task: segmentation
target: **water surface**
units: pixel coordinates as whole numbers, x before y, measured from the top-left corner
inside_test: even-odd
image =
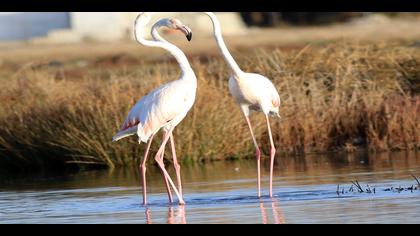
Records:
[[[148,167],[148,208],[141,205],[141,192],[138,174],[136,168],[111,171],[90,171],[72,175],[13,178],[3,179],[0,183],[0,223],[131,223],[135,224],[196,223],[349,223],[420,223],[420,190],[395,191],[395,188],[417,186],[412,174],[420,177],[420,160],[415,153],[395,153],[389,154],[368,155],[364,154],[294,157],[278,157],[275,168],[274,199],[268,198],[268,184],[269,162],[264,158],[262,173],[262,192],[264,196],[260,200],[256,196],[256,166],[253,160],[229,162],[216,162],[182,167],[184,197],[187,205],[183,207],[168,204],[167,196],[160,173],[156,168]],[[353,191],[349,193],[351,182],[357,179],[365,191],[368,185],[375,193]],[[337,184],[340,184],[340,194],[337,194]],[[168,166],[171,176],[175,172]],[[392,187],[393,191],[385,191]]]

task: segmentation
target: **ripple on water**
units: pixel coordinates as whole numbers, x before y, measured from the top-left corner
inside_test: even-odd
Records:
[[[347,163],[337,170],[330,159],[327,164],[322,164],[323,159],[310,160],[301,164],[298,158],[289,164],[281,162],[279,168],[283,170],[275,179],[274,199],[268,198],[267,179],[263,179],[263,198],[256,198],[255,162],[242,164],[217,163],[210,165],[205,165],[199,168],[183,169],[185,206],[185,212],[175,203],[172,207],[168,203],[167,196],[159,172],[151,172],[148,184],[148,208],[141,205],[142,198],[136,172],[122,175],[97,172],[94,176],[87,174],[81,175],[62,183],[55,181],[52,188],[35,182],[30,189],[15,185],[3,187],[13,190],[0,191],[0,223],[164,223],[173,222],[204,223],[250,223],[275,222],[278,217],[289,223],[367,223],[420,222],[420,191],[404,191],[399,193],[383,191],[386,187],[408,187],[415,183],[410,174],[420,175],[420,161],[415,157],[407,161],[405,158],[379,159],[354,166],[359,161]],[[348,192],[337,195],[337,183],[346,190],[356,178],[362,186],[368,185],[377,189],[375,194]],[[240,172],[231,172],[236,165],[240,167]],[[263,175],[267,177],[267,170],[263,169]],[[316,161],[320,165],[310,165]]]

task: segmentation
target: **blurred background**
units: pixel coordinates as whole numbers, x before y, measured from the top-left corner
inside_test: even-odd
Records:
[[[131,39],[132,33],[132,25],[137,13],[133,12],[0,12],[0,42],[24,41],[34,43],[63,43],[87,41],[91,40],[104,41],[114,41]],[[245,33],[247,29],[258,27],[270,28],[277,27],[283,28],[293,26],[300,26],[331,25],[339,23],[349,23],[361,25],[383,24],[395,19],[408,18],[419,21],[419,13],[391,13],[383,12],[379,13],[365,12],[224,12],[217,14],[223,25],[224,34],[231,35]],[[159,13],[154,18],[160,18],[166,16],[178,16],[191,26],[195,32],[199,32],[197,36],[209,35],[211,32],[211,25],[203,14],[178,13],[180,14],[166,13]]]

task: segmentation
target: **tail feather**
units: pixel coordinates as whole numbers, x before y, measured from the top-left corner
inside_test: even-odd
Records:
[[[134,135],[137,133],[137,126],[135,127],[133,127],[126,130],[121,131],[114,136],[112,141],[115,142],[116,142],[127,137]]]
[[[133,135],[139,135],[139,143],[144,142],[146,144],[152,134],[150,133],[145,134],[145,133],[142,127],[140,126],[136,126],[125,130],[121,131],[114,136],[112,141],[115,142],[116,142],[122,139],[129,137]]]

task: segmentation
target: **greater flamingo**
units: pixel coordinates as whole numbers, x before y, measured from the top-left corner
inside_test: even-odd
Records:
[[[215,14],[211,12],[203,12],[208,16],[209,16],[213,24],[214,34],[217,44],[225,59],[232,71],[232,74],[229,80],[229,88],[230,92],[240,107],[248,124],[256,151],[257,167],[258,171],[257,175],[258,183],[258,197],[261,197],[260,182],[261,175],[260,172],[260,163],[261,153],[254,135],[251,123],[249,118],[250,114],[250,111],[261,111],[265,114],[269,135],[271,147],[270,158],[270,197],[273,197],[272,187],[273,177],[274,159],[276,152],[270,125],[269,116],[275,116],[279,117],[280,97],[275,87],[269,79],[259,74],[251,73],[246,73],[242,71],[228,50],[222,36],[221,26]]]
[[[152,13],[140,13],[136,19],[135,24],[135,36],[137,41],[144,46],[163,48],[172,54],[180,65],[182,73],[179,79],[163,85],[149,93],[149,94],[139,100],[129,113],[119,132],[113,137],[113,141],[117,141],[124,138],[137,134],[139,138],[139,143],[148,143],[143,160],[140,166],[140,171],[142,176],[143,198],[143,204],[147,205],[146,176],[146,164],[148,155],[153,137],[159,130],[163,128],[165,132],[161,146],[155,156],[155,160],[159,166],[163,174],[167,187],[170,203],[172,200],[169,184],[173,189],[179,200],[180,206],[185,204],[182,195],[182,189],[180,171],[180,167],[176,158],[174,138],[172,133],[175,127],[185,118],[195,101],[197,86],[197,79],[184,53],[177,47],[164,40],[159,35],[157,30],[161,27],[166,27],[180,31],[184,33],[190,42],[192,35],[192,31],[179,20],[174,18],[170,19],[165,18],[158,21],[152,28],[152,34],[157,41],[153,41],[145,40],[142,34],[143,29],[151,19]],[[169,139],[172,147],[173,159],[177,177],[178,190],[165,168],[163,160],[163,154],[167,143]]]

